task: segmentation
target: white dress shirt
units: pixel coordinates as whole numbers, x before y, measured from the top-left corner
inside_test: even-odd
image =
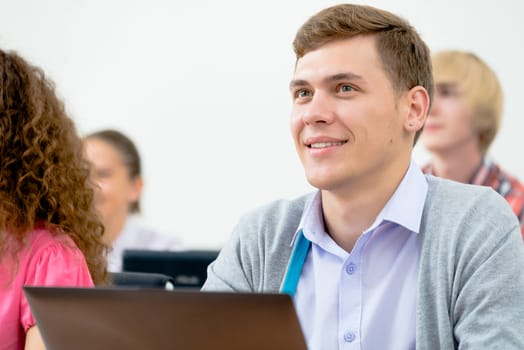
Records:
[[[299,229],[311,243],[298,283],[294,300],[298,314],[309,348],[322,350],[327,349],[415,349],[415,326],[419,249],[418,233],[427,190],[427,181],[417,165],[413,161],[396,191],[379,214],[372,226],[361,235],[350,254],[339,247],[325,231],[321,206],[320,191],[302,218]]]
[[[175,236],[159,233],[146,228],[142,226],[138,217],[134,216],[129,216],[122,231],[113,244],[112,249],[108,255],[108,271],[113,272],[118,272],[122,271],[122,262],[124,250],[129,249],[169,250],[182,250],[183,246],[181,240]]]

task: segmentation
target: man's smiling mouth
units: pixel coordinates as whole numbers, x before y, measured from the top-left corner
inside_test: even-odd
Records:
[[[337,142],[318,142],[307,145],[308,148],[312,148],[316,149],[329,147],[342,145],[348,142],[346,141],[339,141]]]

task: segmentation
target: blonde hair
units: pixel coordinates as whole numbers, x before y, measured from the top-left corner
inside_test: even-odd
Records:
[[[481,59],[476,55],[470,52],[454,50],[445,50],[434,54],[432,57],[433,73],[435,82],[456,83],[465,102],[472,112],[472,126],[478,133],[479,146],[482,154],[485,154],[493,141],[500,127],[503,111],[503,90],[495,72]]]

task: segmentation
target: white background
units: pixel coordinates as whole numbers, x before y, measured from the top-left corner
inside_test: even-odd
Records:
[[[108,127],[121,129],[135,140],[143,159],[146,184],[142,206],[145,224],[161,231],[180,236],[191,248],[219,248],[227,238],[240,215],[250,209],[276,198],[290,198],[312,189],[305,180],[290,137],[288,121],[291,104],[287,86],[293,70],[294,58],[291,45],[295,32],[306,19],[322,8],[338,3],[334,1],[265,0],[181,1],[141,0],[0,0],[0,48],[18,50],[24,57],[43,68],[53,80],[81,134]],[[399,0],[355,1],[384,8],[405,17],[417,28],[432,50],[455,48],[475,51],[495,69],[505,89],[505,115],[502,128],[490,152],[510,173],[524,180],[524,161],[521,156],[524,145],[522,134],[524,63],[523,31],[521,21],[524,2],[507,0]],[[419,164],[427,161],[427,153],[418,145],[414,154]]]

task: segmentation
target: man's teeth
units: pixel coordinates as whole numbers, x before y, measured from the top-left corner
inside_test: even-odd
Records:
[[[309,146],[312,148],[323,148],[328,147],[341,145],[345,143],[344,141],[341,141],[337,142],[324,142],[314,143]]]

